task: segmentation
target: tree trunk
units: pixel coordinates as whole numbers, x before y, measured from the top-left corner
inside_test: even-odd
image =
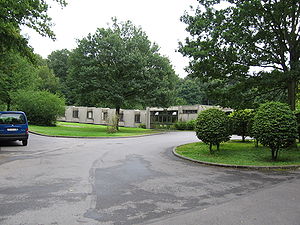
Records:
[[[245,137],[246,136],[242,135],[242,142],[245,142]]]
[[[292,79],[288,80],[287,87],[288,85],[288,103],[292,111],[293,109],[293,112],[296,108],[296,94],[297,86],[297,82],[295,78],[290,78]]]
[[[7,111],[10,111],[11,105],[11,100],[8,100],[7,105]]]
[[[217,147],[217,151],[219,151],[219,148],[220,144],[218,142]]]
[[[255,141],[255,147],[258,148],[259,142],[256,138]]]
[[[272,156],[272,160],[275,161],[275,153],[274,149],[271,149]]]
[[[278,149],[274,148],[276,149],[271,149],[272,155],[272,160],[275,161],[277,160],[277,156],[278,156],[279,149]]]
[[[297,86],[297,82],[295,78],[291,78],[288,82],[288,103],[291,109],[291,110],[295,111],[296,109],[296,98]],[[296,137],[291,145],[291,147],[297,147],[296,139]]]
[[[212,143],[209,144],[209,148],[211,155],[213,153],[212,148]]]
[[[119,131],[119,126],[120,112],[120,106],[116,106],[116,124],[115,125],[117,130]]]

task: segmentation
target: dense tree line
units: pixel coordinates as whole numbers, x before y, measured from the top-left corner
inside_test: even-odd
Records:
[[[222,1],[228,7],[217,9],[216,5],[221,1],[198,0],[200,6],[191,14],[185,14],[181,20],[188,25],[187,30],[190,35],[185,42],[180,44],[180,53],[191,58],[189,69],[190,76],[200,78],[205,81],[214,82],[214,93],[222,105],[237,108],[257,107],[259,103],[271,100],[278,100],[287,102],[293,110],[295,109],[297,85],[299,79],[300,37],[300,2],[293,0],[272,0],[268,1],[258,0],[249,1],[233,0]]]
[[[73,50],[62,49],[52,52],[46,60],[34,54],[25,37],[20,34],[20,26],[24,25],[33,29],[42,35],[55,39],[55,36],[51,29],[51,19],[47,14],[48,5],[43,1],[28,0],[25,5],[12,1],[1,1],[0,6],[0,56],[0,100],[7,110],[11,108],[14,92],[18,90],[27,90],[46,91],[65,98],[67,104],[89,106],[104,106],[118,108],[143,108],[147,106],[159,106],[164,107],[183,104],[214,104],[236,108],[256,108],[260,103],[270,101],[287,101],[293,110],[295,106],[295,95],[299,74],[299,27],[300,3],[293,1],[250,1],[228,0],[229,6],[218,10],[214,7],[219,1],[198,0],[200,7],[196,9],[194,15],[184,14],[182,21],[188,25],[187,30],[191,36],[181,43],[179,51],[192,59],[188,68],[189,76],[181,79],[175,73],[169,60],[159,53],[159,46],[151,42],[143,30],[129,21],[119,22],[114,18],[109,28],[98,28],[95,32],[78,41],[78,46]],[[62,0],[54,0],[62,6],[66,6],[66,2]],[[252,68],[270,68],[272,69],[256,71]]]

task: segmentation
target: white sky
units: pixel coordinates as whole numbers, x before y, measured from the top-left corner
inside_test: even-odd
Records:
[[[52,8],[48,11],[50,16],[55,24],[53,30],[56,35],[56,41],[54,42],[48,38],[39,36],[37,33],[24,28],[23,32],[29,36],[29,44],[34,48],[35,52],[45,58],[53,51],[65,48],[72,49],[76,47],[76,40],[85,37],[90,33],[94,33],[98,27],[107,27],[107,23],[111,23],[111,17],[117,17],[118,21],[131,20],[137,26],[141,26],[148,36],[150,41],[158,44],[161,48],[160,53],[166,56],[170,59],[174,69],[179,76],[183,77],[187,75],[184,69],[188,64],[188,59],[183,57],[181,53],[175,52],[178,47],[178,42],[183,40],[189,35],[185,30],[186,25],[180,21],[180,17],[184,14],[184,11],[190,11],[190,5],[197,5],[197,0],[68,0],[68,5],[62,10],[58,4],[53,4]]]

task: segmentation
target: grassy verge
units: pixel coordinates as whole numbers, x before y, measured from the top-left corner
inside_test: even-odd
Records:
[[[71,123],[63,122],[57,122],[57,126],[53,127],[42,126],[30,125],[29,128],[30,131],[42,134],[56,136],[62,136],[85,137],[113,137],[132,136],[143,135],[157,133],[159,131],[147,129],[137,128],[120,127],[119,132],[115,133],[107,133],[107,126],[88,124]]]
[[[181,155],[190,158],[202,161],[225,164],[240,165],[270,166],[300,165],[300,147],[297,148],[282,150],[277,161],[271,161],[271,153],[269,149],[260,145],[257,149],[253,141],[248,141],[244,143],[237,141],[229,141],[231,142],[224,143],[220,145],[220,151],[216,152],[212,154],[209,153],[208,145],[200,142],[196,143],[193,143],[177,147],[176,152]]]

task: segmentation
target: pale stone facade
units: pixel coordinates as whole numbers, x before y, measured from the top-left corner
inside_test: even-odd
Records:
[[[148,128],[152,128],[156,124],[172,124],[178,121],[189,121],[197,118],[198,113],[204,110],[211,108],[219,108],[226,112],[232,111],[231,109],[225,108],[221,108],[217,106],[197,105],[192,105],[188,106],[174,106],[167,108],[150,108],[148,107],[144,110],[120,109],[120,120],[119,125],[126,127],[139,127],[142,123]],[[111,124],[116,112],[116,109],[105,108],[87,107],[67,106],[64,117],[60,118],[61,121],[84,123],[99,124],[106,125]]]

